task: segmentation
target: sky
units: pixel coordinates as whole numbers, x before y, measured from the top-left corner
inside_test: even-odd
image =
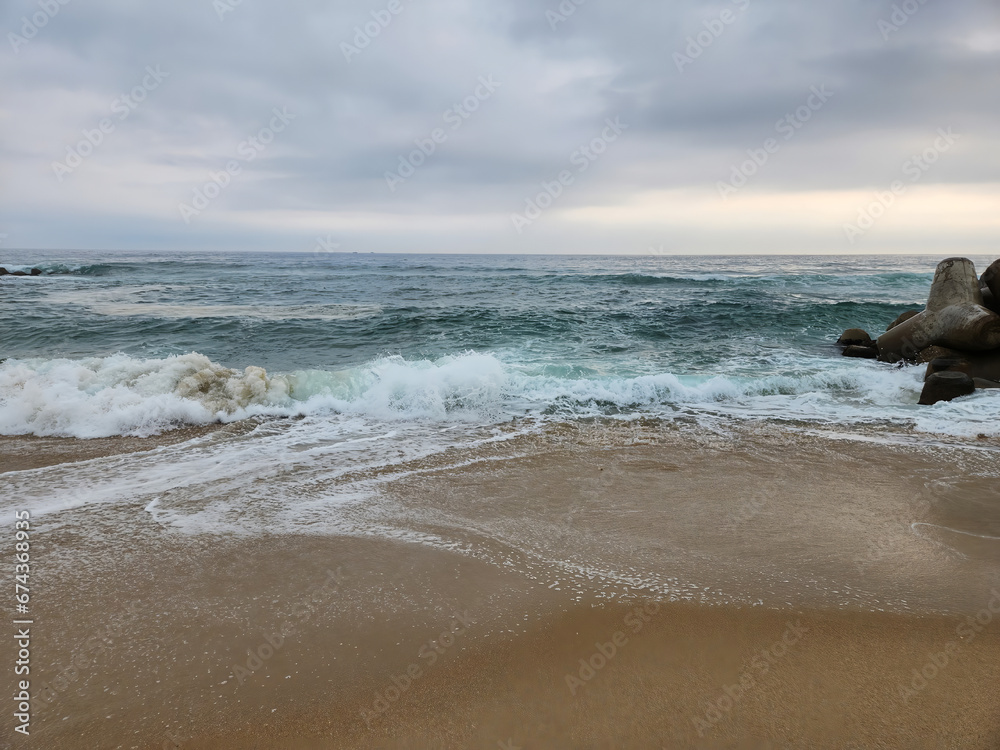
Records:
[[[220,250],[368,252],[710,254],[771,253],[888,253],[997,254],[1000,240],[1000,7],[996,0],[647,1],[643,0],[349,0],[337,4],[310,0],[175,0],[169,3],[137,3],[132,0],[2,0],[0,21],[0,249]]]

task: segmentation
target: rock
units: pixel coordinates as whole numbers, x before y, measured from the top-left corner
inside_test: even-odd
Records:
[[[980,285],[989,289],[995,299],[1000,300],[1000,259],[996,260],[985,270],[980,278]]]
[[[920,351],[915,358],[917,363],[928,363],[935,359],[942,358],[951,358],[964,359],[964,354],[956,350],[938,346],[931,346]]]
[[[1000,351],[989,353],[964,353],[952,352],[950,356],[946,356],[934,359],[930,363],[927,370],[927,375],[945,369],[965,373],[974,379],[978,378],[983,380],[1000,381]]]
[[[845,330],[837,342],[838,345],[846,346],[859,345],[864,345],[872,343],[872,339],[868,333],[862,329],[854,328]]]
[[[29,275],[25,272],[21,271],[14,271],[10,273],[10,275],[17,276],[25,276]]]
[[[935,373],[926,379],[918,404],[931,405],[943,401],[950,401],[959,397],[972,394],[975,390],[975,384],[972,378],[963,372],[949,371]]]
[[[961,368],[974,378],[979,378],[996,381],[1000,381],[1000,351],[995,352],[981,353],[971,353],[963,357],[968,363],[967,368]]]
[[[925,377],[925,381],[932,375],[938,372],[947,371],[963,371],[963,366],[969,366],[966,360],[958,358],[937,358],[929,362]]]
[[[877,359],[878,357],[878,349],[874,346],[852,345],[847,345],[841,354],[846,357]]]
[[[878,359],[882,362],[892,364],[903,362],[910,364],[925,364],[936,358],[947,357],[961,357],[963,353],[948,348],[937,346],[930,346],[906,357],[896,353],[879,351]]]
[[[31,277],[32,276],[38,276],[42,275],[42,271],[40,269],[36,268],[32,268],[30,272]]]
[[[0,276],[6,275],[10,275],[6,268],[2,267],[0,267]]]
[[[984,286],[981,290],[984,299],[983,306],[996,313],[1000,314],[1000,297],[995,296],[989,288]]]
[[[929,295],[926,309],[883,334],[878,340],[880,356],[894,355],[911,359],[921,350],[932,344],[967,351],[987,351],[1000,348],[1000,315],[982,306],[983,299],[974,265],[970,260],[962,258],[949,258],[938,265]]]
[[[988,380],[980,378],[973,378],[974,384],[977,389],[1000,389],[1000,382]]]
[[[914,310],[910,310],[903,313],[899,316],[888,326],[887,331],[891,330],[900,324],[919,314],[919,311]]]

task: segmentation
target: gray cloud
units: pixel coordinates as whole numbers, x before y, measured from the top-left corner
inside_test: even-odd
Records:
[[[653,230],[642,221],[587,229],[565,218],[576,207],[614,208],[650,191],[711,192],[747,154],[775,134],[776,121],[804,104],[813,86],[826,86],[835,93],[754,177],[746,195],[877,189],[896,178],[904,161],[933,142],[937,128],[952,127],[963,138],[923,179],[921,185],[996,187],[1000,153],[995,126],[1000,105],[1000,10],[987,0],[907,0],[917,11],[893,32],[878,24],[905,3],[856,1],[797,4],[768,0],[657,3],[646,0],[586,0],[552,29],[559,1],[500,0],[485,7],[463,0],[399,0],[399,14],[387,14],[388,0],[339,5],[303,0],[276,5],[243,1],[220,19],[211,0],[137,6],[122,0],[68,0],[32,39],[0,48],[0,174],[3,202],[0,225],[10,247],[59,247],[309,249],[316,234],[336,233],[347,250],[632,251],[668,232],[687,252],[737,250],[740,234],[707,225],[701,236],[689,226]],[[570,163],[573,151],[600,134],[608,117],[619,117],[630,129],[594,162],[527,236],[513,234],[507,217]],[[185,225],[176,208],[239,154],[239,145],[268,125],[275,107],[293,112],[296,118],[248,163],[197,218]],[[147,66],[159,65],[170,74],[60,183],[51,166],[111,113],[114,99],[142,82]],[[837,250],[839,224],[803,228],[775,225],[752,230],[760,247]],[[393,192],[384,177],[438,127],[448,138]],[[476,92],[479,76],[493,76],[501,85],[454,129],[444,113]],[[20,35],[24,21],[52,4],[12,0],[0,12],[0,31]],[[348,62],[342,49],[374,15],[391,22]],[[897,233],[870,250],[913,247],[908,233]],[[712,41],[679,70],[675,54],[688,55],[699,35]],[[969,241],[988,243],[989,227]]]

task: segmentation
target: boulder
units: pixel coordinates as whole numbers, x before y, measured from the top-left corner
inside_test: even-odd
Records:
[[[842,346],[859,346],[873,343],[868,333],[862,329],[854,328],[845,330],[836,343]]]
[[[932,374],[926,380],[918,403],[922,405],[932,405],[942,401],[950,401],[956,398],[972,394],[975,390],[975,383],[969,375],[961,372],[949,370]]]
[[[965,371],[961,368],[969,366],[966,360],[958,358],[937,358],[929,362],[925,376],[925,380],[932,375],[938,372],[947,371]]]
[[[917,363],[928,363],[935,359],[942,358],[951,358],[964,359],[964,354],[956,350],[938,346],[931,346],[920,351],[915,358]]]
[[[981,287],[981,291],[984,299],[983,306],[996,313],[1000,314],[1000,297],[996,297],[988,287]]]
[[[878,352],[877,347],[873,346],[853,345],[848,345],[843,350],[842,355],[848,357],[874,359],[878,359]]]
[[[998,297],[989,290],[989,287],[982,287],[983,297],[983,307],[994,312],[998,315],[1000,315],[1000,297]]]
[[[1000,259],[996,260],[985,270],[980,278],[980,285],[990,290],[995,300],[1000,300]]]
[[[977,389],[1000,389],[1000,382],[988,380],[980,378],[973,378],[973,381]]]
[[[36,268],[32,268],[30,272],[31,277],[32,276],[38,276],[42,275],[42,273],[41,269]]]
[[[996,313],[1000,314],[1000,260],[997,260],[984,271],[980,278],[980,285],[984,300],[984,306]]]
[[[899,316],[888,326],[887,331],[891,330],[900,324],[919,314],[919,311],[915,310],[911,310],[903,313]]]
[[[952,353],[953,355],[934,359],[928,366],[927,375],[946,369],[965,373],[974,379],[978,378],[993,381],[1000,381],[1000,351],[988,353]]]
[[[14,271],[10,273],[10,275],[17,276],[25,276],[29,275],[26,272],[22,271]]]
[[[1000,348],[1000,315],[982,306],[983,299],[974,265],[970,260],[962,258],[949,258],[938,265],[928,298],[926,309],[883,334],[878,340],[880,357],[887,358],[891,355],[911,360],[921,350],[933,344],[966,351],[987,351]]]
[[[9,273],[6,268],[2,267],[0,267],[0,276],[6,275],[10,274]]]

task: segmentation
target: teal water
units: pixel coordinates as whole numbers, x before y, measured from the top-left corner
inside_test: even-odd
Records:
[[[0,433],[70,435],[148,434],[179,426],[258,415],[308,415],[427,425],[453,420],[487,425],[525,415],[548,419],[593,417],[728,418],[900,426],[930,433],[996,434],[1000,400],[985,394],[927,409],[916,408],[921,372],[841,357],[833,343],[843,328],[860,326],[877,336],[901,311],[923,308],[937,257],[683,257],[465,256],[314,254],[11,253],[0,260],[8,269],[40,267],[42,278],[0,277]],[[980,269],[993,259],[976,258]]]

